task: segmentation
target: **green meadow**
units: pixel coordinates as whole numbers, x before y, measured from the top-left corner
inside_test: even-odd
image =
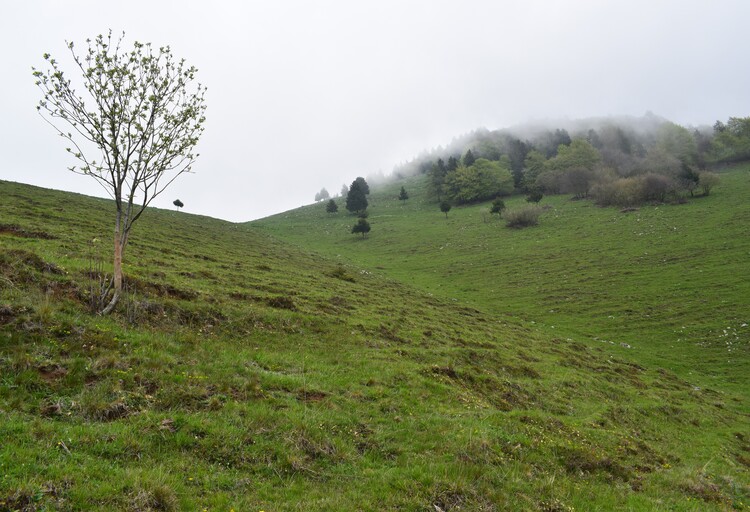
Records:
[[[422,511],[481,510],[581,511],[586,510],[746,510],[750,501],[750,327],[750,172],[742,165],[725,171],[711,195],[676,205],[647,206],[626,213],[561,196],[545,197],[539,226],[513,231],[488,213],[488,204],[452,209],[446,218],[428,197],[421,177],[372,189],[369,212],[372,230],[366,238],[349,233],[357,218],[316,204],[245,225],[182,213],[150,208],[135,226],[125,253],[126,295],[113,316],[98,317],[91,299],[110,263],[113,205],[108,201],[0,181],[0,510],[204,510],[209,511],[408,510]],[[523,206],[523,197],[507,199],[509,210]],[[403,204],[396,198],[403,184],[411,197]]]

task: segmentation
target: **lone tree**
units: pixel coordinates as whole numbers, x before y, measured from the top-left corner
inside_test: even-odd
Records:
[[[404,201],[408,200],[409,196],[407,192],[403,186],[402,186],[400,191],[399,198],[400,201]]]
[[[369,187],[364,178],[359,177],[351,184],[346,197],[346,209],[351,212],[354,213],[363,211],[367,209],[368,203],[366,196],[369,192]]]
[[[440,204],[440,208],[441,212],[445,213],[446,218],[448,217],[448,213],[451,209],[451,204],[446,201],[442,201]]]
[[[369,222],[363,218],[359,218],[357,223],[352,228],[352,233],[361,233],[364,239],[367,232],[368,233],[371,229]]]
[[[329,213],[336,213],[338,210],[338,206],[335,200],[334,199],[330,199],[326,206],[326,211]]]
[[[84,92],[78,92],[57,61],[48,54],[43,55],[50,67],[46,71],[32,70],[43,96],[36,108],[46,121],[72,145],[66,150],[81,163],[68,169],[93,178],[105,189],[115,202],[114,252],[113,277],[100,299],[104,303],[112,290],[112,296],[100,314],[110,313],[120,298],[123,283],[122,258],[133,225],[153,199],[161,193],[181,174],[189,172],[198,155],[193,152],[204,129],[205,115],[205,87],[194,82],[197,69],[174,58],[168,46],[155,49],[148,43],[135,42],[131,51],[120,48],[125,34],[113,41],[111,30],[107,36],[99,35],[93,40],[87,39],[87,48],[81,56],[75,51],[73,42],[65,42],[81,77]]]
[[[175,199],[177,200],[173,201],[173,205],[177,207],[179,209],[185,206],[184,205],[180,199]]]

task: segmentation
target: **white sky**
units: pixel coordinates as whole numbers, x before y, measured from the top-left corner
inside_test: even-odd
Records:
[[[464,0],[460,1],[420,0],[178,1],[4,0],[0,14],[0,156],[0,178],[99,196],[106,195],[93,180],[65,170],[76,162],[64,151],[65,144],[39,116],[35,108],[41,94],[34,84],[30,66],[44,67],[43,52],[67,64],[65,39],[83,45],[85,39],[107,31],[126,32],[125,48],[135,40],[171,46],[174,54],[199,68],[198,80],[208,87],[206,130],[198,149],[201,154],[192,174],[180,177],[153,205],[168,208],[176,197],[185,202],[185,211],[236,221],[246,221],[307,204],[324,185],[332,194],[358,177],[381,171],[389,174],[394,165],[478,127],[502,128],[526,121],[608,115],[643,115],[647,110],[681,124],[712,124],[715,120],[750,115],[750,69],[747,56],[747,30],[750,23],[750,2],[743,0],[576,0]]]

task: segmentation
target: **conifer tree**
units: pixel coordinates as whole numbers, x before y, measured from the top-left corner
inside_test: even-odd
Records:
[[[476,160],[476,159],[471,150],[469,149],[465,155],[464,154],[463,162],[466,167],[469,167],[473,165]]]
[[[403,186],[402,185],[401,190],[399,196],[399,200],[402,201],[406,201],[409,197],[408,193],[407,192]]]
[[[361,232],[363,239],[365,236],[371,229],[369,222],[364,218],[360,218],[356,224],[352,228],[352,233],[356,234]]]
[[[336,213],[338,210],[338,206],[334,199],[330,199],[326,206],[326,211],[329,213]]]
[[[351,212],[354,213],[363,211],[367,209],[368,203],[366,196],[369,192],[369,187],[364,179],[365,178],[358,177],[351,185],[347,194],[346,203],[346,209]]]

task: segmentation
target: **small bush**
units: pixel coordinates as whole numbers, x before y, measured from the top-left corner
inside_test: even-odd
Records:
[[[673,193],[676,188],[674,181],[670,178],[666,176],[657,174],[650,173],[643,176],[639,177],[640,191],[640,201],[644,202],[649,201],[664,202],[668,194]]]
[[[512,228],[520,228],[538,225],[538,218],[541,212],[540,208],[536,206],[528,206],[521,209],[507,212],[505,215],[506,221],[506,226]]]
[[[539,203],[543,197],[543,192],[539,189],[534,189],[529,192],[529,193],[526,198],[526,201],[530,203]]]
[[[505,204],[503,200],[499,198],[498,198],[493,201],[490,211],[491,214],[497,214],[499,217],[502,213],[502,211],[506,209],[506,208]]]
[[[714,173],[708,172],[701,172],[699,175],[699,181],[698,183],[703,192],[704,196],[708,196],[712,188],[719,183],[720,180],[718,175]]]

